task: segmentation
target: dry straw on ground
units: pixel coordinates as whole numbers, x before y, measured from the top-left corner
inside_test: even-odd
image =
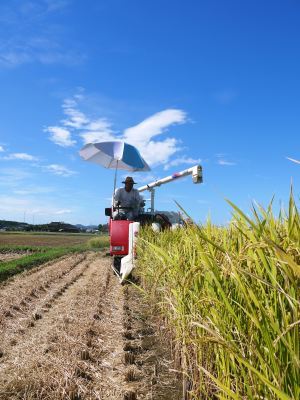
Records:
[[[125,398],[152,399],[160,399],[168,397],[156,397],[155,393],[161,393],[160,386],[168,386],[169,381],[158,384],[153,381],[153,366],[164,352],[153,341],[151,349],[143,349],[142,345],[147,331],[146,315],[141,307],[141,300],[137,293],[131,292],[134,288],[122,287],[110,269],[110,259],[93,252],[87,252],[80,255],[66,256],[59,260],[51,262],[15,277],[0,286],[0,325],[2,341],[0,347],[0,399],[47,400],[104,399],[121,400]],[[125,362],[125,354],[133,353],[123,350],[129,343],[137,352],[132,356],[127,356],[131,363]]]

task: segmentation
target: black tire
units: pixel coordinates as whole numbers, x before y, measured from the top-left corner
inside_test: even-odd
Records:
[[[119,275],[120,272],[121,264],[121,257],[114,256],[113,261],[113,266],[116,271]]]

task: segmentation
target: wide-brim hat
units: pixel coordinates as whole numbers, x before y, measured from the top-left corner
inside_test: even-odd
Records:
[[[129,176],[125,177],[127,178],[121,183],[129,183],[136,184],[136,182],[134,182],[133,178]]]

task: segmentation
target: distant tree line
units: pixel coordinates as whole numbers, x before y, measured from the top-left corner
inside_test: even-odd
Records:
[[[17,231],[54,232],[67,232],[71,233],[90,232],[92,233],[97,232],[105,233],[108,232],[108,224],[100,224],[97,226],[92,226],[86,227],[82,225],[78,225],[78,226],[70,224],[63,222],[51,222],[47,224],[30,224],[23,222],[0,220],[0,230],[5,231]]]

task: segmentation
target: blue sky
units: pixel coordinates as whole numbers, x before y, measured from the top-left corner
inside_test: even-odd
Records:
[[[297,198],[300,184],[300,26],[300,3],[296,0],[233,0],[187,1],[167,0],[111,0],[107,1],[77,0],[0,1],[0,114],[0,219],[42,223],[58,220],[73,223],[96,224],[105,222],[104,207],[109,205],[113,182],[113,172],[81,160],[78,153],[85,143],[110,139],[124,139],[137,146],[152,168],[151,173],[135,174],[135,179],[141,185],[198,163],[203,166],[204,184],[194,185],[189,177],[157,189],[157,209],[176,210],[175,199],[198,221],[205,221],[208,215],[218,224],[227,223],[232,213],[224,198],[228,198],[248,212],[253,201],[266,206],[275,194],[275,208],[287,203],[291,180]],[[119,173],[119,186],[125,173]]]

